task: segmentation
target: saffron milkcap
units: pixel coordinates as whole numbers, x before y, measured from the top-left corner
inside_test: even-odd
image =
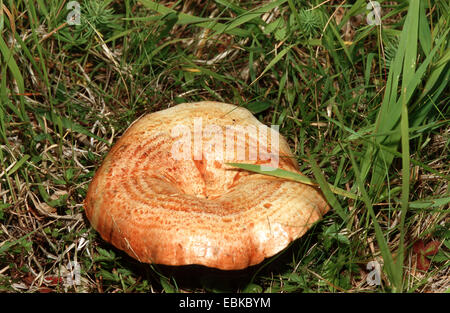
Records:
[[[224,103],[206,101],[194,103],[185,103],[144,116],[133,123],[112,148],[97,171],[90,185],[84,204],[86,214],[93,228],[98,231],[102,238],[141,262],[171,265],[185,265],[196,264],[226,270],[238,270],[257,264],[281,251],[293,241],[301,236],[328,211],[329,207],[319,191],[305,184],[234,168],[225,163],[247,163],[299,172],[298,165],[286,141],[277,131],[262,124],[247,109]]]

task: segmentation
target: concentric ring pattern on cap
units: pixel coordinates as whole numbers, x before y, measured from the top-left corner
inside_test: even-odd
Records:
[[[230,104],[206,101],[195,103],[187,103],[147,115],[134,122],[112,148],[96,173],[89,187],[84,206],[88,218],[102,238],[142,262],[170,265],[180,265],[197,264],[227,270],[242,269],[258,263],[282,250],[292,241],[301,236],[330,209],[319,191],[310,186],[279,178],[249,172],[233,168],[225,164],[232,162],[263,164],[269,162],[258,157],[255,161],[248,157],[251,147],[265,145],[270,154],[279,155],[278,168],[298,172],[298,166],[284,138],[276,131],[279,144],[275,149],[270,143],[271,136],[267,135],[267,142],[262,142],[248,134],[240,134],[237,130],[233,142],[238,152],[240,144],[244,146],[248,160],[237,159],[237,152],[231,155],[225,155],[222,160],[211,157],[211,137],[202,129],[200,156],[181,159],[174,157],[173,149],[180,136],[174,136],[173,128],[181,125],[190,131],[192,141],[199,134],[194,122],[201,120],[202,126],[213,125],[223,129],[232,126],[246,126],[265,127],[247,110]],[[224,150],[231,141],[222,141]],[[269,134],[275,131],[267,127]],[[237,140],[243,135],[246,140]]]

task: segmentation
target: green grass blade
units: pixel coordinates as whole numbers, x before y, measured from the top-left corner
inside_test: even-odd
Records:
[[[279,0],[277,1],[272,1],[263,6],[254,9],[244,13],[232,20],[232,22],[219,27],[216,31],[216,35],[217,34],[227,33],[236,29],[240,26],[256,18],[281,5],[288,0]]]
[[[63,116],[58,115],[53,113],[48,113],[44,115],[46,119],[50,121],[60,128],[61,132],[63,128],[66,129],[83,134],[87,136],[103,142],[109,145],[110,143],[106,140],[105,139],[98,136],[97,136],[86,129],[79,124]]]
[[[223,24],[208,18],[203,18],[183,13],[178,12],[163,5],[149,0],[139,0],[144,6],[161,14],[166,15],[172,13],[178,14],[178,19],[177,24],[181,25],[192,24],[198,27],[206,28],[211,29],[219,33],[227,33],[231,35],[235,35],[243,37],[248,37],[251,33],[246,30],[237,28],[237,26],[233,27],[229,27],[229,25]],[[254,18],[255,16],[251,17]]]
[[[9,175],[9,176],[16,172],[30,157],[30,155],[26,154],[8,171],[7,175]]]
[[[287,47],[286,47],[272,59],[263,71],[249,86],[253,85],[255,83],[269,70],[276,64],[288,53],[291,48],[295,46],[294,44]]]
[[[338,200],[334,195],[330,187],[337,188],[327,183],[325,178],[316,162],[314,158],[310,155],[308,159],[312,169],[314,175],[324,195],[331,207],[334,208],[338,215],[346,222],[348,215],[344,209],[343,209]]]
[[[228,165],[240,168],[249,171],[255,172],[261,174],[287,179],[310,185],[318,187],[319,185],[317,182],[303,175],[293,172],[288,171],[281,169],[277,169],[267,166],[262,167],[261,165],[250,164],[238,163],[225,163]],[[357,199],[359,197],[352,193],[327,183],[328,186],[331,191],[336,194],[353,199]],[[270,168],[270,170],[266,169]]]
[[[401,273],[398,273],[392,255],[385,238],[382,230],[377,220],[373,207],[372,203],[363,183],[362,176],[354,157],[352,150],[347,150],[349,156],[352,164],[355,175],[356,183],[360,191],[363,201],[370,216],[372,220],[378,245],[382,256],[384,261],[384,266],[387,275],[394,287],[394,290],[400,290],[399,285],[401,285],[402,278]]]
[[[410,163],[409,140],[408,110],[406,103],[406,90],[404,90],[402,107],[401,126],[400,130],[401,132],[402,158],[402,203],[400,221],[399,227],[400,231],[400,241],[396,264],[396,271],[402,274],[403,272],[404,249],[405,227],[404,228],[405,219],[408,208],[409,197],[410,181]],[[402,280],[399,287],[401,292],[403,282]]]
[[[24,80],[21,72],[14,58],[13,57],[12,53],[4,40],[2,36],[0,36],[0,51],[9,69],[17,84],[20,95],[19,97],[20,101],[20,109],[18,110],[20,117],[22,121],[28,121],[29,119],[25,112],[24,104],[23,99],[23,94],[25,93]]]
[[[420,5],[419,18],[419,38],[422,49],[424,52],[426,56],[428,56],[431,50],[432,40],[430,27],[427,18],[425,9],[426,3],[425,1],[421,1]]]
[[[449,204],[450,202],[450,196],[447,197],[435,199],[424,199],[413,201],[409,203],[409,208],[420,209],[428,209],[436,207],[443,207]]]

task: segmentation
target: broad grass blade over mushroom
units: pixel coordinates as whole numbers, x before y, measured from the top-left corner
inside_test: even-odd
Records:
[[[329,206],[320,192],[312,186],[289,179],[260,174],[236,168],[227,164],[240,162],[259,166],[263,165],[268,171],[275,160],[276,173],[282,172],[301,173],[286,141],[277,131],[262,124],[248,110],[230,104],[205,101],[194,103],[185,103],[145,116],[133,123],[112,148],[96,173],[89,187],[85,203],[86,214],[92,225],[105,240],[142,262],[170,265],[197,264],[227,270],[241,269],[257,264],[283,250],[294,240],[300,237],[329,210]],[[219,158],[221,149],[226,152]],[[259,130],[254,133],[247,130]]]
[[[279,168],[269,171],[265,170],[261,165],[250,164],[238,163],[226,163],[229,165],[250,171],[258,173],[277,177],[284,178],[295,181],[305,184],[317,187],[320,185],[316,181],[300,173],[287,171]],[[359,197],[355,194],[340,188],[334,186],[328,183],[328,186],[332,192],[339,195],[353,199],[357,199]]]

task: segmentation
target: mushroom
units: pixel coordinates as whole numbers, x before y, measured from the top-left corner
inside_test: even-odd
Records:
[[[232,162],[258,164],[268,169],[275,167],[299,173],[298,165],[286,141],[277,131],[262,124],[247,109],[224,103],[205,101],[194,103],[185,103],[147,115],[134,122],[112,148],[97,171],[89,187],[84,205],[87,216],[93,228],[99,232],[102,238],[141,262],[169,265],[185,265],[196,264],[226,270],[244,269],[278,253],[303,234],[328,211],[329,207],[319,191],[310,186],[284,179],[250,172],[227,165]]]

